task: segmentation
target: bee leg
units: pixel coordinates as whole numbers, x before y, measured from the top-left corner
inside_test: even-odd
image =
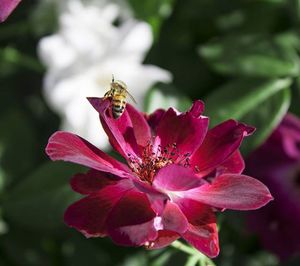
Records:
[[[111,95],[109,92],[107,92],[105,93],[103,98],[105,99],[112,96]]]

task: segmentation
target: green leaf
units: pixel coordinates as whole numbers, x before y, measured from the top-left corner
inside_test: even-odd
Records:
[[[84,168],[80,166],[70,164],[63,162],[47,162],[39,168],[32,174],[26,178],[10,191],[3,201],[3,210],[4,216],[17,224],[33,230],[54,230],[59,228],[63,223],[63,213],[67,206],[79,198],[78,194],[72,191],[69,185],[69,180],[75,173],[82,172]]]
[[[147,260],[147,259],[144,252],[140,252],[140,253],[135,254],[127,258],[123,264],[121,265],[124,266],[133,266],[148,265]]]
[[[256,131],[252,137],[245,139],[241,148],[242,153],[246,155],[248,154],[257,147],[264,142],[264,141],[272,132],[276,128],[283,118],[287,112],[290,105],[291,97],[289,88],[285,88],[274,95],[265,101],[261,103],[259,107],[254,112],[250,112],[242,118],[243,122],[252,125],[256,127]]]
[[[175,87],[174,87],[170,85],[162,84],[159,86],[157,86],[148,91],[148,92],[145,98],[145,110],[147,113],[151,113],[160,108],[164,109],[168,109],[170,107],[174,107],[180,111],[185,111],[190,107],[192,103],[190,99],[185,96],[181,93],[178,92]]]
[[[6,110],[0,117],[0,124],[3,125],[0,132],[0,161],[2,176],[4,177],[5,185],[8,185],[32,170],[37,159],[36,135],[34,129],[32,121],[29,118],[20,108],[14,108],[16,109]]]
[[[166,249],[168,250],[164,250],[164,252],[161,252],[158,257],[153,260],[149,265],[152,266],[162,266],[167,265],[167,264],[169,261],[171,257],[174,253],[174,251],[170,249]]]
[[[160,27],[163,19],[164,19],[170,15],[172,11],[174,0],[146,0],[142,1],[136,0],[128,0],[128,1],[134,12],[136,17],[139,19],[147,21],[152,27],[153,32],[155,37],[159,34]]]
[[[206,100],[206,113],[209,114],[211,126],[218,124],[225,120],[232,118],[256,127],[257,129],[253,136],[249,137],[243,145],[243,152],[248,153],[264,141],[278,124],[286,113],[290,103],[290,91],[288,88],[292,82],[288,79],[281,79],[264,81],[258,80],[239,79],[228,84],[214,91]]]
[[[200,55],[205,59],[214,70],[222,74],[231,75],[240,75],[247,76],[268,77],[298,76],[300,68],[299,58],[292,44],[288,43],[296,41],[289,35],[279,35],[275,37],[255,35],[240,35],[238,36],[232,36],[221,39],[215,40],[201,47],[199,50]]]
[[[39,73],[39,74],[43,73],[43,67],[39,61],[33,56],[26,54],[22,53],[21,51],[11,46],[6,46],[8,47],[0,48],[0,63],[1,75],[3,76],[8,75],[13,73],[17,67],[27,68],[28,69],[35,72]]]

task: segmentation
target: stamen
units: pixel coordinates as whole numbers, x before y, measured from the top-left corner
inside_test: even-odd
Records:
[[[153,145],[149,140],[142,153],[142,158],[136,158],[129,154],[128,153],[130,168],[131,166],[132,171],[136,173],[141,180],[152,184],[154,177],[158,170],[165,166],[176,163],[177,165],[181,165],[185,167],[190,167],[190,158],[189,160],[190,153],[186,153],[183,155],[181,155],[176,143],[166,145],[165,147],[161,147],[159,144],[155,150]]]

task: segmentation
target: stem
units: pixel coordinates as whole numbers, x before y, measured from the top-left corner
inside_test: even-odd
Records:
[[[175,241],[170,245],[173,247],[190,255],[195,255],[195,250],[192,248],[188,246],[177,240]]]
[[[173,247],[190,255],[194,257],[197,257],[197,259],[200,263],[201,266],[216,266],[213,261],[203,254],[197,250],[193,248],[188,246],[177,240],[170,245]]]
[[[184,265],[187,266],[194,266],[198,263],[199,259],[197,255],[193,255],[195,256],[190,256],[186,264]]]

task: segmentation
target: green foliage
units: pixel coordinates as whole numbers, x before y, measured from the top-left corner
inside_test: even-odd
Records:
[[[263,80],[240,79],[231,82],[216,90],[206,98],[206,112],[210,118],[211,127],[225,120],[232,118],[256,127],[256,133],[243,143],[242,150],[245,154],[247,154],[260,145],[271,133],[281,120],[286,113],[290,103],[290,92],[289,87],[291,83],[291,79]]]
[[[51,162],[47,162],[26,178],[25,178],[7,194],[3,201],[3,210],[6,217],[15,223],[31,230],[39,230],[43,231],[56,229],[62,226],[63,213],[67,206],[79,198],[78,194],[72,191],[69,185],[69,179],[76,173],[84,171],[82,167],[76,165],[72,165],[62,162],[55,163]]]
[[[247,35],[239,35],[237,36],[229,36],[222,39],[215,40],[205,45],[200,48],[200,53],[207,61],[213,69],[222,74],[258,77],[272,77],[295,76],[299,75],[300,65],[299,59],[293,46],[289,41],[294,41],[294,39],[290,40],[287,38],[292,36],[286,36],[286,38],[279,36],[271,37],[273,36]]]
[[[172,11],[172,7],[174,0],[146,0],[142,1],[136,0],[128,0],[129,4],[134,11],[136,17],[139,19],[147,21],[152,27],[153,32],[155,37],[157,37],[159,33],[161,24],[163,20],[164,19],[169,16]]]
[[[16,108],[11,110],[8,110],[0,115],[0,124],[5,125],[0,132],[0,142],[1,148],[0,155],[1,167],[3,170],[3,174],[5,178],[4,182],[8,185],[17,180],[23,178],[23,176],[32,170],[32,166],[37,162],[37,154],[35,150],[36,147],[34,130],[33,129],[32,122],[20,109]]]
[[[161,108],[166,110],[170,107],[174,107],[178,109],[180,111],[185,111],[190,107],[192,102],[185,95],[174,88],[175,87],[168,85],[162,84],[159,86],[157,86],[150,89],[147,94],[145,100],[145,112],[150,113],[154,112],[157,109]]]

